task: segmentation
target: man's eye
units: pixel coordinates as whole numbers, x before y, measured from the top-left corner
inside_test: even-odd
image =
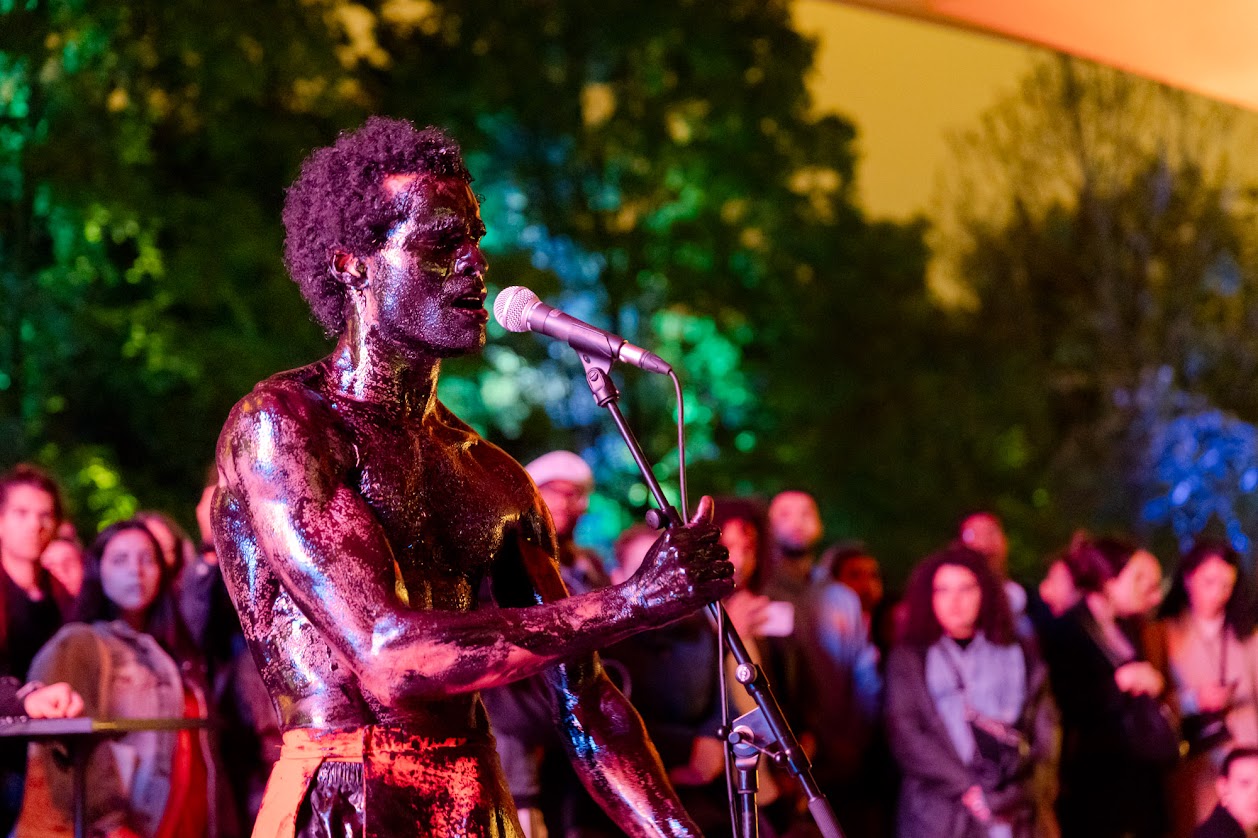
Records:
[[[448,240],[431,242],[421,245],[420,249],[431,254],[443,255],[451,253],[456,249],[456,243]]]

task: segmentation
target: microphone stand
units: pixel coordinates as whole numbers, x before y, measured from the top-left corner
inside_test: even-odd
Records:
[[[770,754],[794,776],[806,794],[808,809],[824,838],[843,838],[843,834],[831,806],[813,777],[808,759],[788,724],[762,670],[752,659],[719,600],[707,606],[717,625],[722,627],[725,640],[737,666],[735,677],[755,702],[768,732],[768,747],[761,745],[755,749]],[[648,522],[657,528],[683,526],[680,514],[668,501],[645,456],[617,404],[619,393],[609,374],[613,360],[597,354],[583,351],[578,353],[585,371],[585,379],[598,406],[606,408],[612,417],[659,508],[648,512]],[[745,791],[740,790],[740,821],[754,823],[754,786]],[[722,661],[720,677],[724,677]],[[749,816],[747,806],[753,807]]]

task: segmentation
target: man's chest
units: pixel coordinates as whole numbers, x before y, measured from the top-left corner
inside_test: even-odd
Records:
[[[521,520],[532,507],[532,490],[518,466],[499,450],[470,435],[433,434],[400,428],[373,427],[369,433],[356,433],[356,460],[351,482],[376,515],[392,545],[400,579],[411,592],[412,605],[423,606],[413,596],[427,599],[431,590],[441,600],[441,589],[451,586],[467,596],[466,585],[479,578],[509,538],[515,538]]]

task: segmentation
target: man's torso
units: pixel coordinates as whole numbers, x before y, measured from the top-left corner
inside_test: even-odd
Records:
[[[535,491],[522,467],[439,406],[427,418],[412,418],[371,404],[330,397],[324,390],[319,365],[270,378],[255,390],[289,391],[311,408],[307,423],[326,427],[327,473],[306,478],[338,480],[365,500],[391,547],[396,602],[415,610],[469,611],[475,607],[477,587],[496,556],[526,529],[537,535]],[[263,554],[246,499],[230,498],[225,529],[231,534],[221,549],[224,574],[265,681],[286,727],[348,728],[369,724],[398,724],[433,735],[455,735],[485,728],[483,711],[474,694],[384,707],[361,690],[356,675],[325,638],[337,627],[314,625],[282,583],[273,564],[289,557]],[[321,569],[328,584],[337,584],[335,566]],[[343,554],[331,562],[356,562],[361,558]]]

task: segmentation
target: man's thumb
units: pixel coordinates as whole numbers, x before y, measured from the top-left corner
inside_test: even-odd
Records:
[[[712,496],[704,495],[700,500],[690,519],[690,524],[695,524],[712,523],[714,516],[714,504]]]

